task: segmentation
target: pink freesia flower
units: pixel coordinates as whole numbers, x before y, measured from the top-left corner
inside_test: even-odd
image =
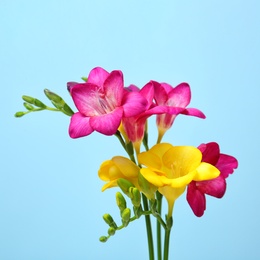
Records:
[[[196,216],[200,217],[203,215],[206,208],[206,199],[205,194],[218,198],[222,198],[224,196],[226,189],[226,179],[238,166],[238,161],[233,157],[229,155],[223,154],[220,153],[219,145],[214,142],[205,144],[201,144],[198,148],[202,153],[203,156],[201,161],[206,162],[211,164],[220,170],[220,175],[216,178],[211,180],[203,181],[193,181],[188,185],[187,194],[187,200],[191,208]]]
[[[140,91],[136,86],[132,85],[125,89],[134,93],[140,93],[147,101],[145,109],[143,112],[132,117],[123,117],[122,122],[123,127],[126,134],[128,138],[134,145],[137,152],[139,154],[140,145],[144,136],[146,125],[146,121],[151,115],[160,114],[168,112],[168,107],[164,105],[157,105],[153,102],[155,93],[154,88],[154,82],[150,80]],[[172,108],[170,112],[177,114],[184,108]]]
[[[113,71],[109,73],[102,68],[98,67],[91,70],[87,80],[87,82],[78,84],[74,82],[68,83],[68,87],[74,102],[79,112],[75,113],[71,118],[69,129],[69,133],[72,138],[76,138],[86,136],[90,134],[94,131],[96,131],[106,135],[111,135],[115,134],[120,124],[122,117],[131,117],[144,111],[147,102],[145,98],[137,92],[125,92],[122,72],[118,70]]]
[[[164,114],[157,115],[156,120],[157,125],[158,129],[158,142],[160,142],[162,138],[165,133],[172,125],[177,115],[182,114],[199,117],[200,118],[205,118],[205,115],[199,110],[195,108],[186,108],[190,102],[191,98],[191,93],[189,85],[186,83],[182,83],[175,87],[174,88],[170,85],[166,83],[162,83],[154,82],[155,95],[154,96],[157,105],[164,105],[169,107],[168,112]],[[183,108],[178,114],[173,113],[171,110],[176,107]]]

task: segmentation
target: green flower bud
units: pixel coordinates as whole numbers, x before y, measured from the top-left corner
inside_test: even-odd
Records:
[[[117,226],[112,217],[110,214],[104,214],[103,217],[104,220],[109,226],[114,228],[117,229]]]
[[[25,115],[27,113],[23,112],[19,111],[21,112],[16,112],[14,116],[17,117],[21,117]]]
[[[112,236],[115,234],[116,230],[115,228],[111,227],[108,229],[108,233],[111,237]]]
[[[26,109],[29,110],[34,110],[34,107],[28,103],[26,102],[23,103],[23,104]]]
[[[135,216],[137,217],[135,218],[140,218],[142,214],[143,211],[141,206],[138,207],[134,206],[133,208]]]
[[[29,96],[23,95],[22,98],[23,100],[31,104],[34,104],[35,98]]]
[[[101,236],[99,239],[100,242],[105,242],[109,239],[105,236]]]
[[[38,99],[34,99],[34,105],[41,108],[45,109],[46,107],[46,105],[39,100]]]
[[[123,195],[119,192],[117,192],[116,195],[116,202],[118,207],[119,207],[121,213],[127,206],[126,201]]]
[[[131,194],[129,193],[129,189],[132,187],[136,187],[131,182],[125,179],[121,178],[120,177],[117,181],[118,186],[119,186],[124,193],[129,197],[131,198]]]
[[[143,175],[139,173],[138,176],[138,182],[140,186],[141,190],[145,195],[148,199],[154,199],[155,197],[155,193],[158,188],[152,184],[147,181],[143,176]]]
[[[73,110],[65,103],[62,110],[66,115],[71,116],[74,114]]]
[[[49,91],[51,90],[45,89],[44,88],[44,92],[48,99],[55,102],[55,103],[59,103],[63,101],[63,99],[58,95],[53,92]]]
[[[127,208],[121,213],[122,223],[125,227],[129,224],[130,221],[131,211],[129,208],[128,208]]]
[[[140,206],[141,202],[141,195],[139,190],[135,187],[131,187],[129,190],[129,192],[131,195],[131,200],[133,205],[137,207]]]

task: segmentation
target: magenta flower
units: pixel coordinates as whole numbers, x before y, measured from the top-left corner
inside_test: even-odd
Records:
[[[222,198],[224,196],[226,189],[226,179],[238,166],[238,161],[233,157],[229,155],[223,154],[220,153],[219,145],[214,142],[205,144],[201,144],[198,148],[202,153],[202,161],[206,162],[211,164],[220,170],[220,175],[216,178],[211,180],[203,181],[193,181],[188,185],[187,194],[187,200],[191,208],[196,216],[201,217],[206,209],[206,198],[205,194],[218,198]]]
[[[156,114],[160,114],[168,112],[168,107],[164,105],[158,105],[153,102],[155,93],[154,88],[154,82],[150,80],[140,91],[136,86],[132,85],[125,89],[134,93],[139,93],[145,98],[147,102],[145,108],[143,112],[132,117],[123,117],[122,122],[125,132],[128,138],[134,145],[138,154],[140,145],[144,136],[146,126],[146,122],[149,117]],[[171,113],[178,114],[184,108],[172,108]]]
[[[169,107],[168,112],[164,114],[157,115],[156,120],[157,125],[158,129],[158,142],[160,142],[162,138],[165,133],[172,125],[177,115],[179,114],[194,116],[201,118],[205,118],[205,115],[199,110],[195,108],[186,108],[190,102],[191,98],[191,93],[189,85],[186,83],[182,83],[175,87],[174,88],[170,85],[166,83],[162,83],[154,82],[155,95],[154,97],[157,105],[164,105]],[[184,108],[177,114],[176,114],[174,110],[172,114],[172,110],[178,108]]]
[[[68,84],[69,90],[76,106],[79,112],[75,113],[71,118],[69,129],[69,133],[72,138],[76,138],[86,136],[90,134],[94,131],[96,131],[106,135],[111,135],[115,134],[120,124],[122,117],[129,117],[134,116],[144,111],[147,101],[137,92],[125,92],[122,72],[118,70],[113,71],[109,73],[102,68],[98,67],[91,70],[87,80],[87,82],[78,84],[74,82]]]

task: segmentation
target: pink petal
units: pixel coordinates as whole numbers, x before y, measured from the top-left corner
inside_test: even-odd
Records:
[[[147,107],[148,109],[151,105],[153,101],[154,97],[154,93],[155,93],[154,89],[154,85],[152,81],[151,81],[145,85],[140,91],[139,93],[148,101],[148,107]]]
[[[205,181],[196,182],[197,189],[201,191],[201,192],[217,198],[221,198],[224,196],[226,189],[226,183],[225,178],[220,175],[216,178],[211,180]]]
[[[89,117],[84,117],[81,113],[77,112],[78,113],[73,114],[71,118],[69,129],[69,134],[71,138],[77,138],[89,135],[90,134],[95,130],[90,126],[89,121]]]
[[[202,161],[205,162],[209,163],[215,166],[219,159],[220,154],[220,150],[219,145],[215,142],[211,142],[206,144],[202,144],[197,148],[202,152],[203,158],[202,156]]]
[[[190,86],[186,83],[181,83],[170,91],[168,94],[168,98],[167,105],[172,106],[181,107],[185,107],[190,103],[191,95]]]
[[[115,134],[121,122],[122,117],[123,113],[123,109],[124,108],[121,107],[117,108],[113,111],[107,114],[99,116],[91,117],[90,120],[90,124],[93,128],[95,130],[105,135],[111,135]]]
[[[167,94],[174,88],[170,85],[171,84],[166,83],[161,83],[161,85]]]
[[[238,161],[232,156],[231,156],[224,154],[220,154],[219,160],[215,166],[220,170],[221,174],[224,178],[227,178],[229,174],[232,174],[235,168],[236,169],[238,166]]]
[[[124,111],[124,117],[130,117],[135,116],[143,112],[146,108],[148,103],[146,99],[138,92],[129,92],[125,91],[122,102],[122,104]]]
[[[80,112],[86,116],[94,116],[100,114],[100,110],[99,112],[100,106],[99,101],[98,86],[94,85],[90,83],[82,83],[76,85],[71,88],[71,94],[74,102],[76,106],[79,111]]]
[[[158,106],[159,105],[165,105],[168,99],[168,94],[166,89],[164,89],[169,87],[172,89],[172,87],[171,86],[167,84],[167,86],[167,87],[163,85],[166,85],[166,84],[161,84],[155,81],[151,81],[153,82],[154,90],[154,98]]]
[[[106,97],[107,102],[109,102],[113,107],[117,107],[121,105],[123,95],[124,91],[123,75],[121,71],[112,71],[107,78],[104,83],[104,93]]]
[[[109,73],[107,71],[100,67],[95,67],[97,68],[92,69],[89,74],[88,78],[87,83],[91,83],[101,87],[103,87],[103,84],[107,77],[108,77]]]
[[[194,108],[187,108],[180,114],[184,114],[189,116],[193,116],[205,119],[206,117],[204,113],[198,109]]]
[[[197,217],[201,217],[203,215],[206,208],[206,202],[205,195],[196,188],[196,182],[192,181],[188,186],[186,198],[193,212]]]

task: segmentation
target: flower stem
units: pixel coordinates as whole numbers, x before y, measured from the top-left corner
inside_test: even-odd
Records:
[[[167,221],[167,226],[165,230],[165,234],[164,247],[164,256],[163,260],[168,260],[169,258],[169,248],[170,236],[172,224],[173,222],[172,217],[168,217],[167,215],[166,223]]]
[[[149,253],[149,260],[154,260],[154,251],[153,240],[151,224],[150,215],[145,215],[146,228],[147,232],[148,247]],[[147,199],[142,193],[143,206],[145,211],[149,210],[148,209],[148,204]]]
[[[161,224],[157,219],[157,254],[158,260],[161,260],[162,259],[162,255],[161,240]],[[162,201],[162,196],[157,190],[156,194],[157,202],[157,211],[159,215],[161,215]]]

